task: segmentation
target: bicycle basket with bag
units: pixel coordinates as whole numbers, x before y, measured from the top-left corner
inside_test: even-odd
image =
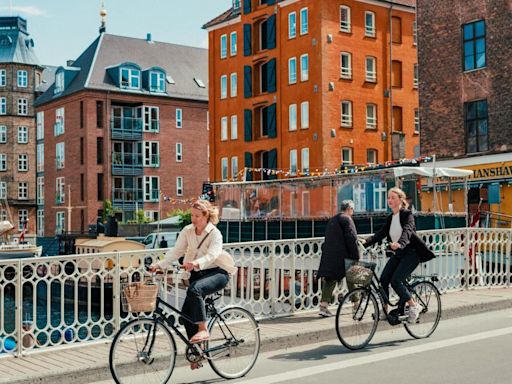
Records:
[[[346,275],[347,281],[355,285],[364,287],[369,285],[371,281],[372,277],[372,270],[360,264],[354,264],[346,271]]]
[[[123,286],[121,295],[123,311],[126,312],[136,313],[143,312],[151,312],[155,310],[159,286],[156,284],[141,282],[136,282],[134,283],[130,283]]]

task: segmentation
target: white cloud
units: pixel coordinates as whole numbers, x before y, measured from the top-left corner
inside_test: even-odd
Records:
[[[4,12],[7,11],[13,14],[18,13],[23,14],[29,16],[41,16],[46,15],[46,12],[42,10],[36,6],[11,6],[13,7],[6,6],[2,6],[1,8],[0,6],[0,11]]]

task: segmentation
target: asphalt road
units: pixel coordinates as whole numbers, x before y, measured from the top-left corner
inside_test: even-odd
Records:
[[[512,309],[447,320],[442,320],[436,332],[429,339],[413,340],[400,325],[391,331],[377,332],[372,342],[366,349],[354,352],[343,347],[336,338],[333,329],[333,339],[325,342],[260,354],[258,361],[247,377],[229,383],[261,384],[282,383],[290,384],[321,383],[342,383],[358,384],[379,383],[408,384],[412,383],[425,384],[453,383],[474,384],[490,383],[497,384],[507,384],[512,382],[512,366],[510,359],[512,348]],[[169,382],[175,384],[194,384],[217,383],[224,382],[207,365],[200,370],[192,371],[187,367],[176,368]],[[93,384],[110,384],[114,381],[101,381]],[[142,377],[139,382],[145,383]]]

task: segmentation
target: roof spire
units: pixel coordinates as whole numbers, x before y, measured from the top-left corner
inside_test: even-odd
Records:
[[[101,34],[105,32],[106,32],[106,20],[107,12],[105,9],[104,4],[104,0],[102,0],[101,3],[101,11],[100,9],[101,22],[99,30],[100,35]]]

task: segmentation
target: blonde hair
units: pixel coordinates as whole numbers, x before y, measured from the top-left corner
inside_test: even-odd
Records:
[[[407,201],[406,200],[406,196],[405,192],[401,189],[397,187],[393,187],[388,190],[388,197],[390,193],[394,193],[397,194],[397,195],[401,201],[401,208],[408,209],[409,205]]]
[[[219,213],[218,208],[214,206],[208,201],[199,199],[200,200],[196,200],[192,205],[192,209],[193,208],[197,209],[203,212],[203,215],[207,215],[207,217],[208,221],[215,225],[219,222]]]

